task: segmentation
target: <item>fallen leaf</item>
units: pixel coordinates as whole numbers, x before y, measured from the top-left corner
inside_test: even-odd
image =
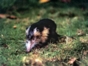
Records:
[[[0,14],[0,18],[6,18],[6,15],[4,14]]]
[[[76,16],[72,19],[77,20],[78,18],[78,16]]]
[[[82,42],[80,43],[88,43],[88,38],[86,38],[81,37],[78,39]]]
[[[73,57],[75,58],[71,58],[68,62],[69,64],[73,64],[76,60],[78,58]]]
[[[87,55],[88,54],[88,50],[87,50],[83,52],[83,55]]]
[[[29,56],[26,57],[26,55],[23,59],[23,62],[24,66],[25,66],[25,64],[33,66],[44,66],[43,62],[44,62],[43,58],[41,58],[38,54],[34,54]]]
[[[10,19],[17,19],[17,17],[13,15],[7,15],[6,17]]]
[[[77,29],[77,34],[78,36],[82,36],[85,35],[84,31],[80,29]]]
[[[58,60],[58,58],[54,57],[52,59],[53,63],[54,62]]]
[[[67,45],[68,44],[69,44],[73,42],[73,38],[67,36],[65,40]]]
[[[16,29],[17,27],[18,26],[14,25],[13,28]]]
[[[17,17],[13,15],[4,14],[0,14],[0,18],[6,18],[13,19],[17,19]]]
[[[39,3],[45,3],[51,1],[49,0],[39,0]]]

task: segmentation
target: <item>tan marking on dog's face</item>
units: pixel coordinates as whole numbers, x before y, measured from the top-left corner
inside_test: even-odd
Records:
[[[44,30],[42,32],[42,36],[48,36],[49,32],[49,28],[44,27]]]
[[[39,31],[38,32],[36,27],[34,30],[34,36],[40,36],[41,34]]]
[[[40,34],[39,30],[38,32],[36,27],[34,30],[34,38],[37,43],[42,42],[43,43],[48,39],[49,29],[49,28],[44,27],[42,32]]]
[[[37,29],[36,27],[34,30],[34,32],[33,37],[34,35],[33,41],[34,39],[36,43],[39,43],[41,40],[40,36],[41,38],[41,34]]]
[[[35,34],[34,32],[34,36],[40,36],[41,35],[40,32],[36,32]]]
[[[41,39],[43,43],[48,39],[49,29],[49,28],[44,27],[44,31],[43,29]]]

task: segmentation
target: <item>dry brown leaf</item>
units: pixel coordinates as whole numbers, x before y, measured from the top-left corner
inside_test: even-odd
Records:
[[[0,18],[6,18],[13,19],[17,19],[17,17],[13,15],[4,14],[0,14]]]
[[[84,35],[85,34],[83,30],[79,29],[77,29],[77,35],[80,36]]]
[[[39,0],[39,3],[45,3],[51,1],[49,0]]]
[[[87,55],[88,54],[88,50],[87,50],[83,52],[83,55]]]
[[[4,14],[0,14],[0,18],[6,18],[6,15]]]
[[[24,65],[22,66],[25,66],[25,64],[32,66],[44,66],[43,62],[44,62],[43,58],[41,58],[38,54],[34,54],[30,56],[28,56],[23,58],[23,63]]]
[[[60,36],[59,42],[62,43],[62,42],[66,42],[66,36],[62,36],[61,38]]]
[[[68,62],[69,64],[73,64],[76,60],[78,58],[73,57],[75,58],[71,58]]]
[[[58,58],[54,57],[52,59],[53,63],[54,62],[58,60]]]
[[[67,36],[65,40],[66,42],[66,44],[68,44],[72,43],[73,39],[73,38]]]
[[[79,40],[83,43],[88,43],[88,39],[86,38],[80,37]]]
[[[13,28],[16,29],[17,27],[18,26],[14,25]]]
[[[6,17],[10,19],[17,19],[17,17],[13,15],[7,15]]]

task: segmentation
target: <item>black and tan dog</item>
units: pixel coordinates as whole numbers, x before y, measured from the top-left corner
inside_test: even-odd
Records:
[[[26,33],[26,40],[27,38],[26,43],[26,51],[28,52],[34,47],[39,44],[40,44],[41,48],[42,47],[46,45],[50,42],[56,43],[58,40],[58,36],[59,36],[56,32],[56,26],[55,22],[50,19],[41,19],[41,20],[33,24],[27,28]]]

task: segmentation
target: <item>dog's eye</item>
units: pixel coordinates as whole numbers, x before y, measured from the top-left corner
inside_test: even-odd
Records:
[[[39,29],[35,29],[38,31],[39,31]]]
[[[31,36],[30,39],[34,39],[34,36]]]
[[[33,39],[35,37],[33,36],[26,35],[26,38],[29,40]]]
[[[39,39],[40,37],[41,36],[37,36],[35,37]]]
[[[34,39],[34,36],[29,36],[28,40],[29,38],[29,40]]]

